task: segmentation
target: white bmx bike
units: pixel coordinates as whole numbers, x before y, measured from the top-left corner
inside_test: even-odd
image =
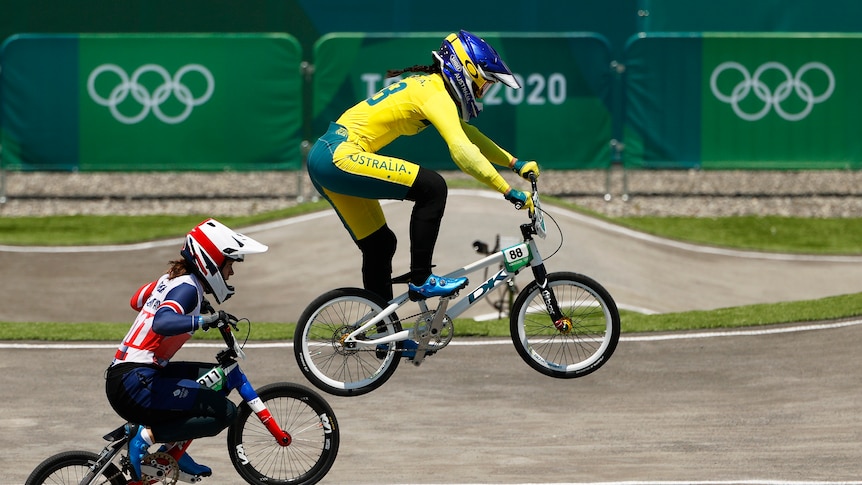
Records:
[[[545,218],[540,203],[536,179],[531,177],[534,210],[529,211],[530,222],[520,225],[522,241],[442,276],[454,278],[491,268],[498,271],[461,298],[457,294],[437,299],[436,308],[406,291],[388,302],[362,288],[339,288],[326,292],[308,305],[298,321],[294,337],[294,352],[301,371],[317,388],[336,396],[354,396],[364,394],[378,388],[392,376],[403,356],[417,365],[449,344],[454,334],[453,321],[494,290],[504,286],[526,267],[531,269],[533,278],[520,292],[512,305],[509,315],[511,339],[518,353],[529,366],[541,373],[556,378],[575,378],[590,374],[606,363],[616,348],[620,335],[620,319],[617,307],[610,294],[595,280],[575,272],[548,272],[533,236],[546,237]],[[410,317],[400,318],[395,311],[403,311],[413,302],[419,311],[409,311]],[[418,348],[404,348],[407,340],[418,342]],[[393,279],[393,283],[407,283],[406,275]]]

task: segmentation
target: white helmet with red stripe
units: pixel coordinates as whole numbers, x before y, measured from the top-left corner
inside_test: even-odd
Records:
[[[233,287],[227,284],[221,272],[226,260],[242,261],[246,254],[262,253],[268,250],[267,246],[251,238],[236,232],[214,219],[210,218],[201,223],[187,234],[185,243],[181,251],[182,257],[192,264],[198,276],[202,278],[208,286],[217,302],[222,303],[230,297],[235,292]]]

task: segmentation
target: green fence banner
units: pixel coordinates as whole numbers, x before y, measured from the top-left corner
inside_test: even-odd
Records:
[[[299,169],[301,165],[302,95],[301,50],[297,41],[287,34],[149,34],[119,35],[82,34],[78,35],[20,35],[11,37],[0,50],[0,143],[1,168],[19,170],[144,171],[151,170],[270,170]]]
[[[498,83],[483,98],[484,112],[471,122],[504,148],[520,158],[537,160],[544,168],[555,169],[607,168],[611,156],[609,144],[612,128],[611,98],[613,83],[610,49],[606,40],[598,34],[565,33],[519,34],[488,34],[476,32],[493,45],[521,82],[523,89],[513,90]],[[394,80],[383,80],[386,70],[433,63],[431,51],[438,49],[447,32],[415,34],[378,34],[344,33],[325,35],[315,45],[312,114],[312,129],[316,136],[326,131],[329,122],[338,118],[343,111],[360,101],[368,98]],[[417,135],[400,138],[384,149],[387,154],[407,159],[435,169],[455,169],[444,142],[432,127]]]
[[[862,48],[862,36],[851,34],[652,34],[640,36],[631,41],[626,50],[625,162],[628,166],[658,168],[753,169],[862,169],[862,115],[857,108],[862,104],[862,95],[856,87],[862,84],[862,66],[855,59]]]

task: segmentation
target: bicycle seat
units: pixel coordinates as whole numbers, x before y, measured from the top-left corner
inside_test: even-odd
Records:
[[[103,436],[103,439],[111,442],[119,440],[126,436],[126,425],[124,424],[107,434]]]

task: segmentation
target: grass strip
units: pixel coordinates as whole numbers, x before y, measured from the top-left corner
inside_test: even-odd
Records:
[[[674,331],[706,329],[752,327],[775,324],[847,319],[862,316],[862,292],[813,300],[739,306],[706,311],[694,311],[649,315],[627,312],[621,312],[621,326],[623,333]],[[24,323],[0,322],[0,340],[11,341],[109,341],[119,343],[125,335],[131,323],[109,323],[103,322],[77,323],[30,322]],[[236,335],[241,341],[248,336],[250,341],[292,341],[296,324],[256,322],[248,323],[242,322]],[[478,322],[470,319],[455,319],[455,337],[509,337],[509,320],[505,319]],[[198,332],[194,339],[219,340],[221,336],[216,332]]]

